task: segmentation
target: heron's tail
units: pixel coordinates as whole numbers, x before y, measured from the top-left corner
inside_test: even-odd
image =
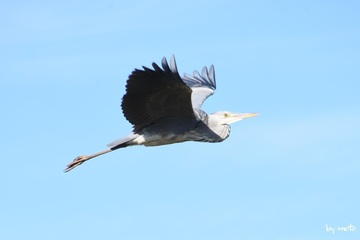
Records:
[[[115,149],[123,148],[129,146],[136,145],[133,140],[140,136],[137,134],[132,134],[128,136],[120,139],[118,139],[106,145],[112,150],[117,150]]]

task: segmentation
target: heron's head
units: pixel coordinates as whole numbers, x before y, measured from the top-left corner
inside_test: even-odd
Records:
[[[228,125],[241,120],[248,118],[254,117],[258,115],[257,113],[234,113],[226,111],[219,111],[221,112],[216,112],[210,115],[210,121],[214,121],[217,125]]]

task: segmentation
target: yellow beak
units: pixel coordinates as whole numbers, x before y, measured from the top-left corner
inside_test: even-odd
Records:
[[[257,113],[244,113],[242,117],[243,119],[248,118],[254,117],[260,115]]]

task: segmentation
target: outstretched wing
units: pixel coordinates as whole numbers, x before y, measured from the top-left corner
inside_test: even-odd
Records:
[[[192,90],[192,105],[194,109],[200,109],[204,101],[215,92],[216,87],[215,72],[214,67],[215,66],[211,65],[208,71],[207,67],[202,68],[202,74],[198,73],[200,72],[194,71],[193,76],[192,76],[188,74],[184,74],[183,80]]]
[[[134,126],[134,132],[137,132],[143,128],[163,118],[171,118],[184,117],[195,118],[194,112],[192,107],[191,98],[192,91],[190,87],[184,83],[176,68],[169,67],[166,58],[163,58],[162,63],[163,70],[155,63],[152,64],[154,70],[144,67],[143,70],[135,69],[129,77],[126,87],[126,93],[123,98],[122,103],[122,107],[123,113],[126,118]],[[176,66],[174,57],[171,61],[172,65]]]

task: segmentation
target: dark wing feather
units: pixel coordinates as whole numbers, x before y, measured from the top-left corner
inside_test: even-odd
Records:
[[[143,68],[144,70],[135,69],[129,77],[126,87],[126,93],[123,98],[122,104],[122,108],[124,115],[129,122],[134,125],[134,132],[137,132],[143,128],[163,118],[186,117],[195,118],[193,108],[192,109],[191,96],[192,90],[185,84],[179,75],[177,69],[170,68],[165,58],[163,58],[162,63],[163,70],[155,63],[152,64],[154,70],[144,67]]]

